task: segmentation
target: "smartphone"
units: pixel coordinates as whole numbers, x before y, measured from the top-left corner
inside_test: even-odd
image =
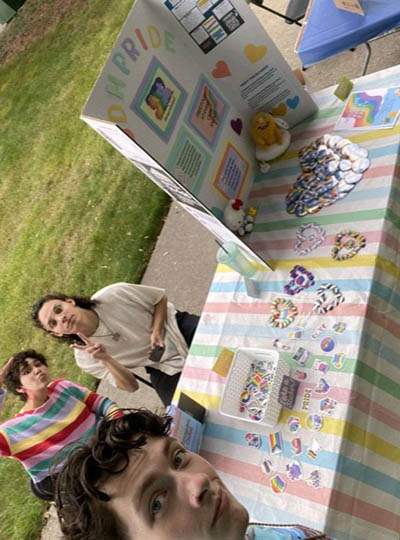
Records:
[[[158,345],[154,347],[151,352],[149,358],[152,362],[159,362],[164,352],[165,349],[166,348]]]

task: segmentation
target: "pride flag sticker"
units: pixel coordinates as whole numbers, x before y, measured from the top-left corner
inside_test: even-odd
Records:
[[[272,490],[276,493],[281,493],[285,490],[286,486],[286,482],[279,475],[275,475],[270,479]]]
[[[277,454],[282,452],[283,448],[283,441],[282,436],[280,432],[277,432],[269,434],[269,439],[270,449],[272,454]]]

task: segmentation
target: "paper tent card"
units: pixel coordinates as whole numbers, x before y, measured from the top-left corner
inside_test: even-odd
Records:
[[[315,112],[316,107],[310,96],[306,93],[244,0],[136,0],[124,26],[85,106],[81,117],[163,189],[184,206],[222,241],[242,242],[219,221],[229,199],[241,198],[245,203],[256,173],[255,148],[249,134],[249,122],[254,113],[261,110],[272,112],[293,125]]]

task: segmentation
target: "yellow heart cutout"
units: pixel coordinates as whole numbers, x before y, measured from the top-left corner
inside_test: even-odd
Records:
[[[285,103],[281,103],[271,111],[271,114],[275,116],[283,116],[285,115],[287,111],[287,107]]]
[[[253,44],[248,44],[245,48],[245,53],[247,57],[250,62],[254,63],[260,60],[264,57],[267,52],[267,47],[263,45],[259,46],[251,45]]]

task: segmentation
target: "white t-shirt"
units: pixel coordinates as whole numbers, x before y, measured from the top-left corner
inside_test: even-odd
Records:
[[[174,375],[182,370],[188,351],[187,345],[178,327],[175,316],[176,312],[175,307],[170,302],[168,305],[164,336],[165,350],[159,362],[154,363],[149,360],[150,348],[150,337],[153,325],[154,306],[160,301],[165,294],[164,289],[126,283],[115,283],[104,288],[95,293],[91,298],[99,302],[92,308],[99,315],[99,325],[94,334],[89,338],[92,342],[104,344],[108,353],[116,360],[129,369],[140,367],[151,366],[164,372],[169,375]],[[100,379],[104,379],[116,386],[114,378],[110,372],[98,361],[84,351],[75,350],[75,358],[78,366],[83,370]],[[118,341],[113,338],[118,336]]]

